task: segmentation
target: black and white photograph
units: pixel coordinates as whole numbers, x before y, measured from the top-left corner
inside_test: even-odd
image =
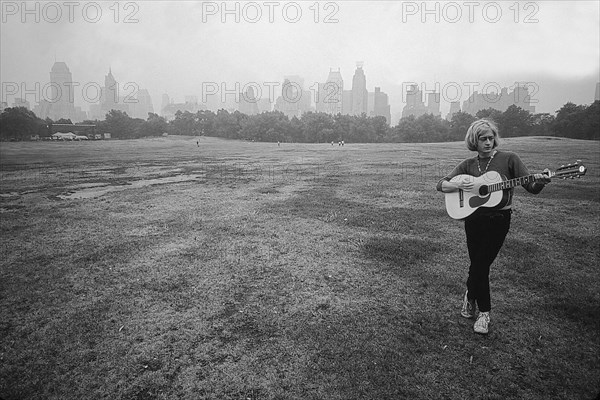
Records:
[[[598,400],[600,393],[600,0],[403,1],[387,0],[206,1],[186,0],[0,1],[0,400],[99,399],[134,400],[409,400],[451,399]]]

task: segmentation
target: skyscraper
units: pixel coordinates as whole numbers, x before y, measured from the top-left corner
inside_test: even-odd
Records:
[[[161,104],[160,115],[164,117],[163,110],[165,110],[170,103],[170,99],[168,94],[164,93],[161,98]]]
[[[154,110],[152,100],[147,89],[140,89],[136,94],[134,101],[129,104],[130,116],[134,118],[140,118],[146,120],[148,117],[148,113],[154,113]]]
[[[292,75],[290,76],[284,76],[284,81],[282,87],[281,96],[276,99],[275,106],[275,111],[280,111],[290,118],[294,116],[299,117],[304,113],[310,111],[311,101],[311,91],[305,91],[303,87],[304,83],[304,79],[296,75]]]
[[[479,93],[478,91],[474,91],[468,99],[464,101],[463,100],[462,111],[474,115],[481,110],[492,108],[503,112],[507,110],[509,106],[514,105],[532,113],[535,113],[535,106],[531,106],[531,99],[526,86],[518,86],[510,93],[506,87],[502,88],[500,93],[491,92],[489,93]]]
[[[357,62],[357,67],[355,73],[353,77],[352,88],[352,100],[351,115],[360,115],[364,113],[367,114],[368,110],[368,92],[366,86],[366,76],[363,70],[363,62]]]
[[[428,93],[427,96],[427,113],[435,116],[439,116],[441,115],[440,108],[440,93],[435,92],[433,93]]]
[[[109,71],[105,78],[105,85],[102,89],[100,100],[101,110],[102,114],[106,114],[113,110],[119,110],[128,113],[130,112],[128,103],[124,103],[123,98],[119,96],[119,85],[114,77],[110,68]],[[128,94],[127,99],[130,103],[132,100]]]
[[[316,110],[319,112],[323,112],[334,115],[342,113],[343,89],[343,80],[339,68],[336,72],[330,69],[329,74],[325,83],[319,85],[319,90],[316,103]]]
[[[451,120],[454,115],[456,113],[461,111],[460,104],[460,102],[458,101],[452,101],[450,104],[450,108],[448,113],[446,117],[447,120]]]
[[[418,117],[427,113],[427,108],[423,102],[422,97],[422,93],[419,89],[418,85],[410,85],[407,90],[406,97],[406,104],[403,109],[402,114],[402,118],[407,117],[411,115]]]
[[[51,91],[51,98],[45,100],[49,101],[50,105],[47,116],[55,121],[62,118],[67,119],[75,119],[74,90],[72,75],[65,62],[55,62],[50,71]]]
[[[380,87],[375,87],[374,98],[374,116],[384,116],[388,125],[392,124],[391,123],[391,112],[387,93],[382,92]]]
[[[238,105],[238,110],[242,113],[248,115],[255,115],[259,113],[258,100],[255,95],[253,86],[248,86],[245,93],[240,93],[240,101]]]

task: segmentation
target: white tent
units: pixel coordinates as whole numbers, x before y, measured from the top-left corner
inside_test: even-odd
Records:
[[[63,132],[59,132],[52,135],[53,140],[54,139],[63,140],[74,140],[77,135],[72,132],[62,133]]]

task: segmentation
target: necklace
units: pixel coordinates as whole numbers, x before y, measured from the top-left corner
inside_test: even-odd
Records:
[[[496,153],[496,151],[494,151],[491,156],[486,166],[484,171],[482,172],[480,165],[480,158],[478,154],[477,159],[477,164],[480,175],[480,176],[484,174],[488,171],[489,166],[494,157]]]

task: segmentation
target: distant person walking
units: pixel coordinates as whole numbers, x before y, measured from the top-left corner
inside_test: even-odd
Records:
[[[489,279],[490,267],[496,258],[503,244],[510,227],[513,189],[505,189],[506,201],[493,208],[480,207],[464,220],[467,246],[470,262],[466,284],[467,288],[463,300],[461,315],[466,318],[475,318],[477,306],[480,310],[473,328],[476,333],[487,334],[490,320],[491,303]],[[480,176],[489,171],[496,171],[502,176],[503,180],[512,179],[529,175],[528,169],[514,152],[496,150],[500,143],[497,126],[491,120],[481,119],[472,123],[466,132],[465,142],[468,149],[477,152],[477,156],[466,159],[458,164],[451,173],[437,182],[437,190],[446,193],[455,192],[459,190],[470,191],[474,186],[473,180],[466,178],[458,182],[449,182],[454,176],[461,175]],[[522,185],[529,193],[538,194],[550,180],[546,169],[543,173],[534,175],[536,180]]]

